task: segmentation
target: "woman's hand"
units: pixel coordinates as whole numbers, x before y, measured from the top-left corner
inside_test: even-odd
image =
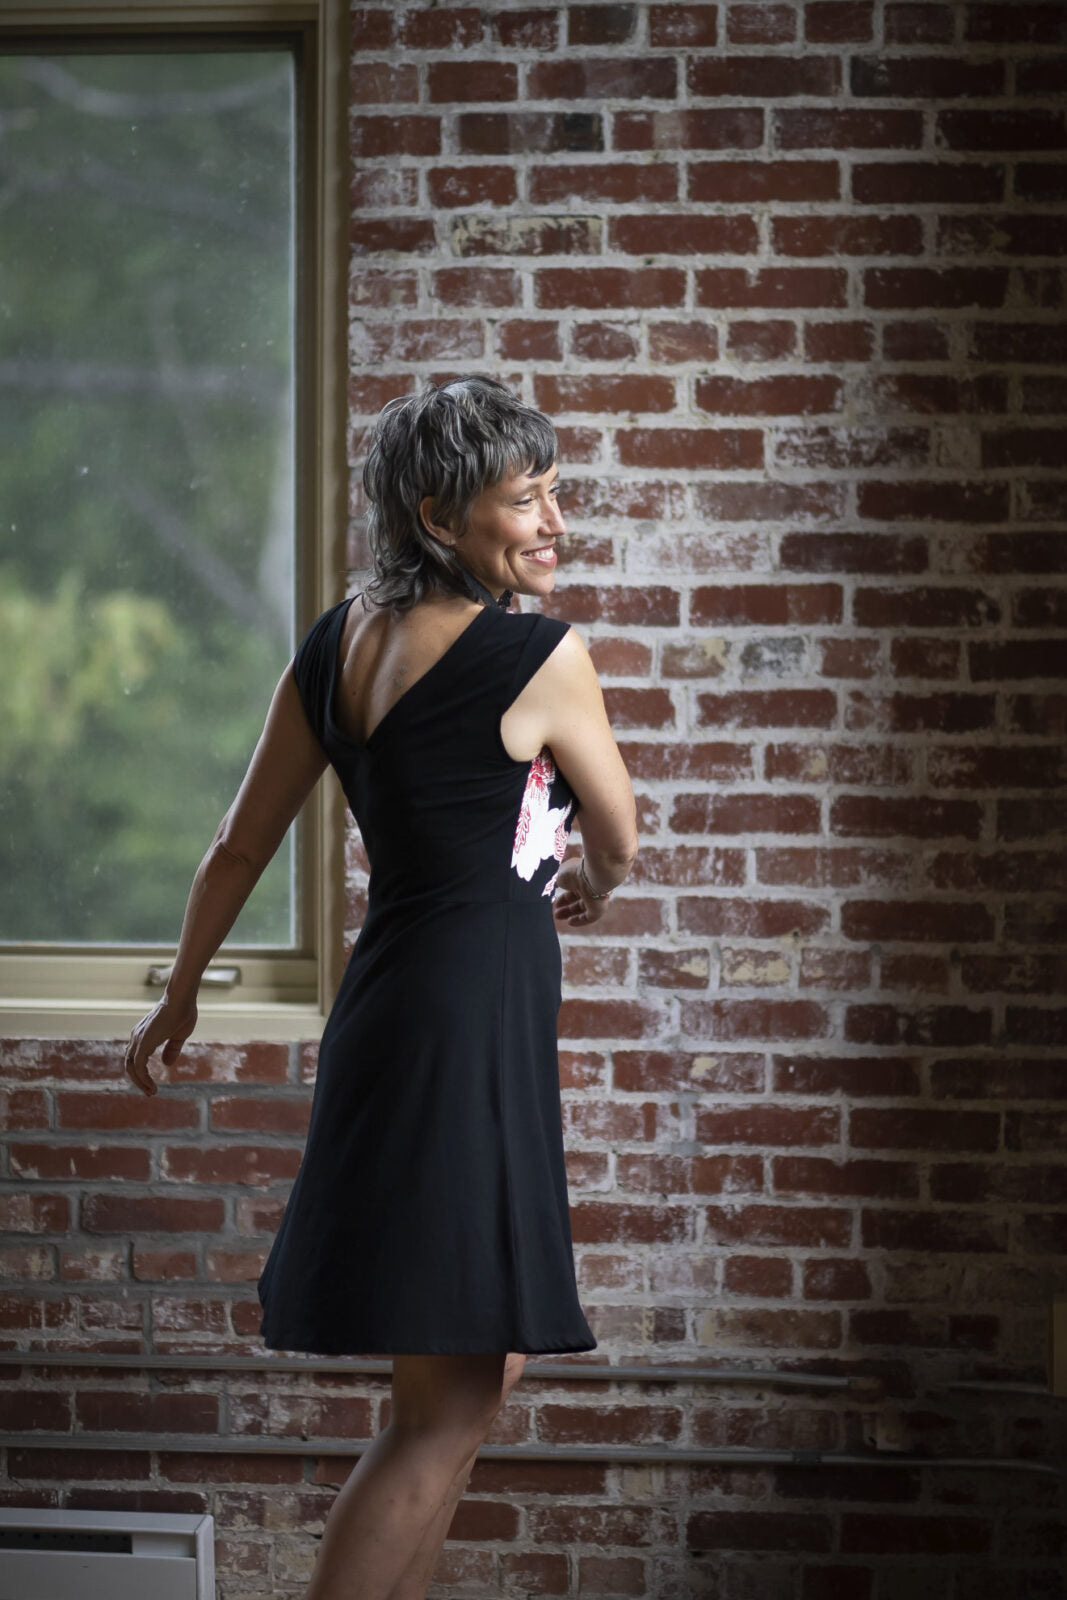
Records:
[[[165,997],[133,1029],[124,1057],[125,1070],[134,1085],[149,1098],[157,1093],[157,1087],[148,1070],[149,1059],[162,1044],[161,1061],[166,1066],[170,1066],[177,1060],[185,1043],[195,1028],[198,1012],[194,1001],[181,1004]]]
[[[587,880],[581,869],[581,857],[572,857],[565,861],[559,871],[554,898],[553,911],[556,922],[565,928],[576,929],[590,926],[603,916],[610,899],[610,893],[595,898],[591,893]]]

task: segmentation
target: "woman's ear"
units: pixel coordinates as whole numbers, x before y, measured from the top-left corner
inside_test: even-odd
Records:
[[[441,523],[434,521],[432,515],[434,504],[432,497],[426,496],[418,504],[418,515],[426,531],[443,544],[452,549],[455,544],[455,536],[447,526]]]

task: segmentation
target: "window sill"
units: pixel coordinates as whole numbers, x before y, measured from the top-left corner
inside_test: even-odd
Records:
[[[35,1002],[17,998],[0,999],[0,1034],[10,1039],[30,1038],[111,1040],[125,1038],[152,1004],[151,998],[141,1003],[85,1000]],[[303,1041],[320,1037],[326,1014],[316,1005],[303,1003],[203,1000],[198,1001],[199,1019],[194,1038],[196,1042],[218,1042]]]

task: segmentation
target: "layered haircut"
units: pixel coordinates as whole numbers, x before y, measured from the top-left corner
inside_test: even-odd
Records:
[[[470,587],[458,557],[424,526],[418,505],[428,496],[432,502],[431,521],[449,528],[461,543],[473,502],[486,489],[517,473],[538,476],[549,470],[559,454],[555,430],[546,416],[516,399],[505,386],[485,376],[467,376],[387,404],[375,425],[363,471],[363,484],[369,502],[368,535],[374,573],[364,592],[373,605],[405,611],[432,593],[469,594]]]

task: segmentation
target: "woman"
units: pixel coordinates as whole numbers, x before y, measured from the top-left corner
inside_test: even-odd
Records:
[[[561,1135],[555,1028],[561,990],[557,925],[578,930],[596,922],[636,856],[634,800],[586,649],[565,623],[509,610],[513,592],[543,598],[554,589],[557,542],[566,529],[557,502],[556,437],[548,420],[487,378],[465,378],[388,406],[377,423],[365,469],[374,575],[365,596],[336,605],[313,625],[280,683],[247,776],[195,879],[166,996],[131,1035],[126,1070],[145,1094],[155,1093],[147,1062],[157,1047],[170,1065],[195,1026],[198,980],[328,761],[337,768],[372,861],[367,917],[323,1035],[307,1150],[260,1285],[267,1345],[323,1353],[387,1352],[394,1357],[391,1422],[361,1459],[330,1514],[307,1600],[414,1600],[423,1595],[478,1447],[531,1352],[592,1349],[574,1282]],[[581,820],[583,857],[562,860],[575,808]]]

